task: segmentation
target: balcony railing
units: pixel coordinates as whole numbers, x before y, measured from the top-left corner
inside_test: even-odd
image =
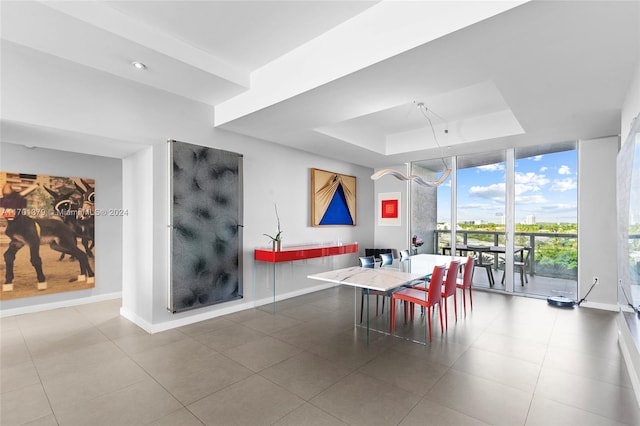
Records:
[[[527,247],[529,251],[529,261],[528,270],[529,274],[555,278],[572,279],[577,280],[577,234],[563,233],[543,233],[515,232],[515,245]],[[463,230],[456,230],[456,244],[473,245],[505,246],[505,232],[495,231]],[[434,234],[434,245],[439,253],[443,248],[451,245],[451,230],[436,230]],[[494,261],[494,268],[499,269],[503,267],[501,259],[495,256]]]

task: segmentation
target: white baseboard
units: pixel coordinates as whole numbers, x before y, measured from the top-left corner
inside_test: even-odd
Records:
[[[160,332],[229,314],[269,304],[273,302],[272,296],[254,301],[249,301],[213,311],[206,312],[157,324],[150,323],[124,307],[120,307],[120,315],[132,322],[147,332],[151,334]],[[0,310],[0,317],[6,317],[49,310],[66,307],[75,306],[97,302],[122,298],[121,292],[107,294],[93,296],[82,298],[74,299],[10,309]],[[276,301],[280,301],[310,293],[327,289],[336,286],[337,284],[327,283],[283,294],[276,295]]]
[[[120,315],[138,326],[144,330],[148,333],[153,334],[153,325],[140,317],[134,313],[123,307],[120,307]]]
[[[73,306],[77,306],[92,303],[122,298],[122,292],[112,293],[92,296],[55,302],[33,305],[15,308],[0,310],[0,317],[6,317],[24,314],[44,311]]]
[[[341,284],[327,283],[311,287],[306,288],[283,294],[276,295],[275,300],[276,302],[299,296],[323,290],[337,286]],[[265,298],[259,299],[253,302],[255,307],[266,305],[274,302],[273,297],[267,297]]]
[[[594,302],[593,302],[586,301],[579,305],[582,307],[591,308],[610,311],[616,312],[620,312],[620,307],[616,304],[609,304]]]
[[[225,315],[273,303],[273,297],[268,297],[254,301],[250,301],[233,305],[228,307],[172,320],[156,324],[152,324],[124,308],[120,308],[120,314],[127,319],[151,334],[169,330]],[[280,301],[310,293],[334,287],[338,284],[328,283],[283,294],[276,295],[276,301]]]
[[[185,317],[156,324],[152,324],[124,308],[120,308],[120,314],[127,319],[151,334],[169,330],[180,327],[221,316],[253,308],[254,306],[252,302],[248,302],[238,304],[225,308]]]

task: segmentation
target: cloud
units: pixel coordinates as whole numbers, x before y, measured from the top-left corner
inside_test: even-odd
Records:
[[[516,172],[514,177],[516,185],[519,184],[532,185],[538,187],[544,186],[550,182],[548,178],[543,174],[537,174],[533,172],[521,173]]]
[[[505,167],[504,163],[499,163],[497,164],[493,164],[475,167],[479,170],[482,171],[494,172],[495,171],[504,171]]]
[[[576,208],[577,208],[575,204],[561,203],[556,203],[558,204],[550,205],[550,208],[554,210],[559,211],[576,210]]]
[[[495,205],[486,203],[465,203],[467,204],[459,205],[458,208],[460,212],[469,212],[475,210],[493,210],[495,209]]]
[[[543,156],[544,155],[537,155],[531,158],[534,161],[538,161],[542,160]]]
[[[566,165],[561,165],[559,169],[558,170],[558,174],[563,175],[570,175],[571,173],[570,167]]]
[[[515,193],[516,195],[520,195],[529,192],[536,192],[540,190],[540,188],[534,185],[519,184],[515,184]]]
[[[530,204],[537,205],[542,203],[546,203],[548,200],[542,195],[531,195],[527,196],[516,196],[516,203],[521,204]]]
[[[540,191],[542,186],[546,185],[550,182],[545,175],[530,172],[526,173],[515,173],[515,192],[517,196],[528,192],[536,192]],[[494,200],[504,200],[506,187],[505,183],[496,183],[486,186],[472,186],[469,191],[469,194],[483,198]]]
[[[480,220],[495,221],[495,212],[498,210],[504,209],[503,205],[497,205],[494,203],[466,203],[458,206],[458,220],[462,221],[473,220]]]
[[[536,192],[540,191],[542,187],[546,185],[550,182],[545,175],[541,174],[537,174],[533,172],[521,173],[515,172],[515,192],[516,196],[524,194],[528,192]]]
[[[542,166],[539,170],[539,172],[543,173],[544,172],[548,170],[548,167],[546,166]]]
[[[487,186],[472,186],[469,191],[469,194],[483,198],[492,200],[497,201],[504,201],[505,195],[505,183],[498,183]]]
[[[550,189],[550,191],[563,192],[570,190],[576,189],[577,187],[577,182],[572,178],[564,178],[566,179],[558,180],[554,180],[553,184]]]
[[[577,213],[577,204],[561,203],[557,203],[555,204],[549,204],[545,206],[544,213],[554,215],[559,218],[562,217],[564,221],[575,222]],[[558,216],[562,214],[564,216]]]

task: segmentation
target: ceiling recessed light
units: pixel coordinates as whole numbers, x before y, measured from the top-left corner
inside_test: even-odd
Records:
[[[145,64],[141,62],[137,61],[133,61],[132,64],[132,66],[139,70],[144,70],[147,68]]]

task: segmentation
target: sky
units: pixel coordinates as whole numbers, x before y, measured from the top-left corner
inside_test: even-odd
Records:
[[[516,198],[515,219],[516,223],[525,223],[528,215],[535,216],[536,223],[547,222],[577,223],[577,151],[573,150],[524,158],[516,160],[515,173],[515,194]],[[458,170],[458,221],[481,220],[487,222],[502,223],[502,217],[505,213],[505,190],[506,162]],[[438,188],[438,221],[450,222],[450,200],[451,180]]]

